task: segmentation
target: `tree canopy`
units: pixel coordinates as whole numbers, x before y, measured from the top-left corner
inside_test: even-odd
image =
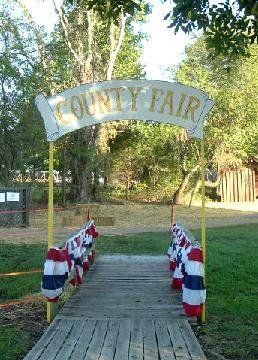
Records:
[[[164,19],[168,21],[168,27],[173,28],[176,34],[181,28],[185,33],[189,33],[195,30],[202,30],[206,36],[206,42],[209,48],[218,54],[222,54],[229,56],[248,53],[248,47],[250,44],[257,43],[258,37],[258,2],[255,0],[222,0],[218,3],[211,0],[174,0],[171,4],[171,10],[166,15]],[[104,20],[113,19],[117,17],[122,10],[126,14],[134,14],[142,5],[146,6],[147,1],[141,0],[110,0],[106,1],[98,0],[82,0],[79,2],[84,2],[84,6],[89,9],[95,9]],[[70,4],[74,3],[74,0],[69,0]]]
[[[176,33],[181,29],[186,33],[190,33],[194,30],[203,30],[208,48],[219,54],[223,54],[229,56],[239,54],[244,54],[248,53],[248,47],[250,44],[257,43],[258,37],[258,4],[256,0],[227,0],[216,2],[209,0],[174,0],[175,7],[167,14],[165,18],[171,21],[169,27],[173,27]]]

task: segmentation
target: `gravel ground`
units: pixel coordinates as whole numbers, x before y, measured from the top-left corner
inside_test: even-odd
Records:
[[[101,226],[101,224],[97,224],[98,231],[103,235],[110,234],[116,235],[121,234],[129,234],[145,232],[164,232],[169,231],[171,210],[170,206],[149,204],[143,205],[135,204],[117,205],[99,204],[92,215],[104,218],[107,217],[112,217],[114,222],[114,226]],[[225,226],[258,223],[258,201],[251,203],[206,203],[206,224],[207,228]],[[11,227],[9,228],[4,227],[0,228],[0,242],[31,243],[47,241],[47,229],[46,214],[37,214],[37,222],[31,214],[30,227],[26,228]],[[77,213],[71,213],[71,209],[55,214],[54,240],[57,244],[64,241],[71,236],[77,233],[80,227],[81,221],[78,223]],[[195,203],[190,209],[188,206],[176,206],[176,221],[182,224],[189,229],[196,229],[201,227],[201,207],[199,203]],[[62,214],[67,217],[67,211],[72,220],[74,219],[74,224],[67,226],[62,226]],[[83,219],[84,213],[81,209],[80,219]]]

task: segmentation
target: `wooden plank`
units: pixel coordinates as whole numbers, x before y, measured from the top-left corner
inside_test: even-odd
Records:
[[[141,310],[139,311],[134,309],[126,311],[122,310],[118,312],[114,310],[111,312],[107,310],[97,311],[94,315],[94,311],[86,311],[86,310],[82,313],[79,309],[74,309],[74,311],[63,312],[62,314],[64,318],[69,318],[69,316],[81,318],[82,317],[94,319],[125,318],[137,319],[136,318],[142,319],[146,318],[150,319],[159,318],[167,318],[168,314],[172,318],[178,319],[185,318],[185,314],[180,310],[175,310],[171,309],[170,311],[157,311],[153,310],[145,311]]]
[[[244,201],[243,191],[242,184],[243,186],[242,181],[243,181],[242,178],[242,170],[238,170],[238,185],[239,197],[239,201],[242,202]]]
[[[234,200],[232,201],[237,202],[239,201],[237,180],[237,170],[234,170],[233,173],[233,188]]]
[[[243,169],[245,170],[245,201],[247,202],[251,201],[249,199],[249,169],[247,168]]]
[[[191,359],[191,356],[190,356],[187,348],[183,338],[177,321],[176,320],[170,321],[172,320],[167,320],[167,326],[170,337],[173,347],[173,349],[176,359],[185,360]]]
[[[249,168],[248,171],[249,169],[249,201],[252,202],[255,200],[254,195],[254,190],[253,175],[253,170]]]
[[[178,321],[179,327],[181,331],[183,337],[185,341],[187,347],[190,353],[193,360],[207,360],[201,347],[187,320],[180,320],[182,321]]]
[[[70,359],[70,357],[72,353],[75,348],[76,344],[82,333],[83,329],[85,326],[87,322],[85,321],[80,321],[76,320],[78,321],[74,321],[74,325],[71,332],[67,338],[64,344],[60,350],[55,358],[55,360],[59,360]]]
[[[235,185],[234,183],[235,187],[235,198],[238,203],[240,200],[239,184],[239,172],[237,169],[235,172]]]
[[[225,174],[222,173],[221,176],[221,202],[224,202],[225,200],[226,185],[226,181]]]
[[[143,288],[140,292],[140,289],[134,290],[127,289],[123,288],[117,289],[113,289],[111,294],[109,288],[109,293],[107,293],[108,289],[104,288],[105,289],[96,289],[98,288],[83,292],[78,292],[71,298],[80,301],[92,301],[100,296],[106,295],[109,299],[117,294],[121,297],[125,296],[127,293],[131,299],[139,297],[143,298],[147,297],[151,297],[163,300],[174,302],[174,299],[182,299],[182,294],[179,292],[167,291],[167,289],[162,288],[158,289],[161,291],[156,291],[157,289],[153,290],[149,289],[145,289],[143,294]],[[169,285],[170,280],[169,278],[168,283]]]
[[[252,177],[253,191],[253,201],[257,200],[256,199],[256,187],[255,176],[255,172],[256,171],[252,170]],[[257,194],[258,196],[258,193]]]
[[[252,182],[251,173],[251,169],[248,168],[247,170],[248,178],[248,200],[249,202],[252,201]]]
[[[88,349],[90,342],[91,342],[94,330],[95,330],[96,320],[90,320],[88,319],[85,323],[83,330],[77,340],[74,348],[73,351],[69,360],[83,360],[86,353]]]
[[[138,319],[134,319],[132,322],[132,326],[130,343],[129,354],[129,360],[143,360],[143,341],[142,324],[142,320]]]
[[[229,178],[229,174],[227,171],[225,174],[226,186],[225,197],[225,201],[228,202],[230,201],[230,185]]]
[[[116,347],[116,351],[115,355],[114,360],[128,360],[129,352],[130,338],[132,322],[130,319],[121,319],[120,321],[119,330]]]
[[[86,360],[95,360],[99,358],[104,342],[105,337],[107,332],[107,326],[108,322],[105,320],[98,320],[93,335],[92,339],[89,345],[89,347],[84,358]]]
[[[233,176],[232,171],[230,171],[228,172],[229,186],[229,201],[232,202],[234,201],[233,194]]]
[[[133,298],[127,299],[120,296],[113,296],[108,298],[106,302],[102,301],[96,301],[95,304],[92,298],[91,301],[86,301],[74,300],[69,304],[73,307],[80,307],[84,308],[87,304],[87,307],[92,308],[96,307],[101,309],[104,306],[109,309],[131,309],[133,308],[138,309],[145,308],[150,309],[151,307],[154,309],[170,309],[171,307],[176,308],[181,310],[182,306],[177,304],[178,303],[173,302],[168,299],[164,299],[164,301],[161,301],[157,298],[150,298],[152,297],[141,299],[131,299]],[[113,305],[117,303],[119,305]]]
[[[43,353],[45,349],[52,340],[55,335],[59,329],[59,324],[61,323],[61,319],[56,319],[52,324],[46,331],[37,343],[29,353],[25,356],[24,360],[32,360],[39,359],[41,354]]]
[[[250,190],[249,175],[249,169],[247,168],[245,168],[246,184],[246,202],[249,202],[250,200]]]
[[[119,327],[119,321],[117,320],[110,320],[108,323],[108,327],[106,336],[105,338],[103,347],[101,351],[101,356],[100,354],[99,360],[102,360],[113,359],[115,353],[117,340]]]
[[[59,328],[51,342],[48,345],[40,357],[40,360],[54,360],[62,346],[65,342],[68,335],[72,328],[73,328],[74,322],[66,319],[64,319],[60,321],[60,323]]]
[[[158,351],[156,337],[155,332],[154,321],[152,320],[146,320],[146,318],[143,322],[143,333],[144,353],[144,360],[156,360],[159,358],[158,355]]]
[[[167,329],[166,320],[156,320],[155,323],[155,330],[157,338],[159,355],[159,360],[176,360],[172,346],[169,334]]]
[[[247,180],[247,175],[246,168],[243,169],[244,180],[243,185],[244,183],[244,200],[245,202],[248,201],[248,195]]]
[[[114,303],[116,298],[114,296],[114,300],[113,305],[106,304],[106,306],[104,302],[98,303],[97,301],[96,304],[92,304],[92,309],[87,309],[86,310],[84,305],[79,303],[75,303],[70,307],[72,308],[76,307],[78,309],[82,309],[82,312],[84,309],[87,311],[92,311],[94,312],[103,310],[103,305],[105,305],[105,312],[108,311],[112,312],[113,311],[117,312],[121,310],[124,311],[130,311],[134,310],[139,311],[157,311],[162,310],[166,311],[175,310],[181,310],[182,306],[181,305],[173,304],[153,304],[150,299],[146,304],[138,303],[133,303],[135,304],[129,302],[127,307],[127,304],[118,304]],[[67,305],[66,309],[69,308]]]

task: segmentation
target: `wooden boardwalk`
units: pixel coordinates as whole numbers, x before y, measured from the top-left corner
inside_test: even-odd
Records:
[[[129,256],[100,256],[85,278],[83,283],[73,297],[66,304],[48,329],[36,345],[23,360],[83,360],[192,360],[205,360],[206,358],[188,322],[184,316],[181,303],[182,299],[181,292],[171,290],[169,274],[165,257]]]

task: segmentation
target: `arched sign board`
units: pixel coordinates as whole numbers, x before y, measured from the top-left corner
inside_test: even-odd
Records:
[[[204,122],[205,117],[214,104],[213,100],[209,99],[206,93],[197,89],[177,83],[153,80],[114,80],[96,83],[86,84],[65,91],[52,97],[46,98],[42,95],[37,96],[36,100],[36,104],[44,120],[48,141],[53,142],[65,134],[84,127],[111,121],[133,119],[138,120],[151,121],[168,124],[173,124],[188,129],[190,136],[202,139]]]

